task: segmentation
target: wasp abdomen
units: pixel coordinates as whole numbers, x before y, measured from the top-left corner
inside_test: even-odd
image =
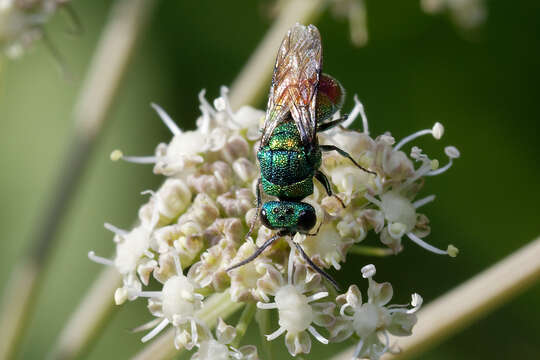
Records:
[[[276,128],[269,142],[269,144],[260,149],[257,155],[260,163],[262,183],[264,192],[282,199],[302,199],[313,193],[313,178],[315,171],[319,168],[321,161],[321,154],[319,150],[313,150],[308,153],[301,144],[299,133],[294,123],[288,122],[282,124]]]

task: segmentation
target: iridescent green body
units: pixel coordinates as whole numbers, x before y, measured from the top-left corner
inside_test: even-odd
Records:
[[[261,171],[261,180],[264,192],[269,195],[275,196],[282,200],[294,200],[298,201],[312,194],[313,192],[313,178],[316,170],[320,167],[322,155],[318,146],[314,146],[307,151],[302,144],[298,130],[294,122],[290,121],[281,124],[277,126],[267,145],[262,147],[257,154],[259,160]]]
[[[317,179],[324,187],[328,196],[333,196],[331,185],[325,174],[320,169],[322,158],[322,152],[335,151],[349,159],[358,167],[368,172],[373,173],[359,165],[348,153],[334,145],[327,144],[319,145],[317,133],[331,129],[344,121],[346,117],[332,119],[332,115],[341,108],[344,98],[344,90],[337,80],[330,76],[321,73],[322,59],[322,49],[320,35],[316,27],[312,25],[304,26],[297,23],[284,38],[278,52],[270,89],[266,117],[263,125],[261,142],[257,155],[260,165],[261,175],[257,184],[257,217],[260,213],[262,223],[270,229],[278,230],[277,234],[264,242],[251,256],[228,268],[228,271],[248,263],[253,260],[280,237],[292,236],[296,233],[310,234],[317,221],[315,209],[309,204],[301,201],[313,193],[314,187],[313,178]],[[311,260],[300,244],[292,242],[309,266],[330,281],[338,289],[337,283]],[[270,201],[263,203],[261,188],[265,194],[277,197],[280,201]],[[249,237],[254,228],[255,218],[246,237]],[[336,197],[344,207],[340,197]]]
[[[315,211],[313,207],[309,204],[301,202],[289,201],[270,201],[263,204],[261,212],[263,213],[262,219],[265,226],[271,229],[288,229],[293,232],[300,232],[302,233],[310,230],[315,225],[316,221]]]

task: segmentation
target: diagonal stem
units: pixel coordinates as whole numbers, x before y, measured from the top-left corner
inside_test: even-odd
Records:
[[[241,341],[245,334],[256,312],[257,309],[255,301],[250,303],[246,304],[236,327],[236,336],[231,345],[236,348],[239,348]]]
[[[540,237],[481,273],[426,306],[418,314],[418,321],[413,330],[413,335],[405,338],[391,337],[391,343],[397,342],[402,351],[398,355],[387,354],[381,359],[406,359],[422,353],[467,327],[479,319],[515,297],[523,291],[535,284],[540,278]],[[351,360],[354,349],[351,349],[333,358],[333,360]]]
[[[134,49],[135,44],[154,1],[142,0],[118,0],[112,10],[111,17],[103,35],[85,83],[74,111],[75,129],[72,141],[66,152],[66,159],[59,173],[59,177],[47,207],[43,213],[42,223],[37,227],[34,237],[30,241],[30,250],[14,270],[10,277],[0,317],[0,358],[7,359],[15,356],[20,342],[26,330],[32,311],[46,265],[56,239],[57,232],[72,199],[78,188],[92,151],[111,110]]]

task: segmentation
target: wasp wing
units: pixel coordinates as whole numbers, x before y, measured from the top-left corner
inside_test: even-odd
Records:
[[[278,52],[272,80],[263,132],[262,144],[266,145],[276,126],[288,118],[290,113],[299,131],[302,142],[306,147],[314,141],[316,134],[316,96],[321,68],[322,56],[321,38],[318,29],[312,25],[305,26],[297,24],[286,33]]]

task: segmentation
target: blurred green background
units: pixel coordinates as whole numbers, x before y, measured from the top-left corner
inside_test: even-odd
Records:
[[[407,303],[411,292],[419,292],[428,302],[535,238],[540,232],[538,207],[540,168],[538,85],[540,81],[540,3],[536,1],[488,1],[488,19],[476,32],[463,34],[446,16],[429,16],[421,11],[418,0],[403,1],[367,1],[370,42],[365,48],[355,48],[349,41],[348,24],[326,12],[317,24],[323,37],[325,71],[337,77],[350,93],[344,109],[352,108],[352,95],[356,93],[365,105],[372,135],[390,131],[398,139],[438,121],[445,125],[446,133],[439,143],[427,136],[415,143],[445,164],[444,145],[456,145],[463,154],[449,173],[428,180],[423,195],[435,193],[438,199],[421,210],[429,216],[433,228],[428,241],[443,248],[451,242],[462,250],[457,259],[435,256],[408,242],[400,256],[381,259],[351,257],[337,278],[343,284],[354,282],[366,289],[358,269],[370,261],[377,265],[377,280],[392,282],[395,292],[394,303]],[[192,128],[198,113],[198,91],[206,87],[209,100],[218,95],[220,84],[230,84],[271,24],[267,11],[270,1],[160,1],[138,48],[103,137],[99,141],[81,185],[60,230],[58,242],[42,283],[35,314],[20,358],[40,360],[53,343],[66,320],[102,267],[87,260],[89,249],[105,255],[113,252],[112,236],[102,227],[105,221],[128,229],[145,197],[138,194],[144,189],[155,189],[163,179],[152,174],[151,167],[111,162],[108,153],[117,147],[132,155],[152,154],[157,142],[170,140],[170,135],[148,104],[152,101],[159,103],[184,128]],[[29,238],[44,208],[65,154],[72,128],[72,107],[110,7],[110,0],[73,2],[86,30],[81,37],[66,36],[66,20],[58,15],[47,29],[75,75],[73,82],[61,77],[45,46],[39,44],[19,61],[3,62],[0,72],[0,236],[0,272],[6,277],[27,248]],[[536,286],[508,304],[422,356],[423,359],[537,359],[540,355],[540,287]],[[90,359],[127,358],[141,349],[140,336],[129,331],[151,318],[142,299],[120,307],[89,355]],[[327,359],[336,349],[315,344],[309,359]],[[285,358],[282,337],[273,346]],[[376,245],[374,236],[364,243]]]

